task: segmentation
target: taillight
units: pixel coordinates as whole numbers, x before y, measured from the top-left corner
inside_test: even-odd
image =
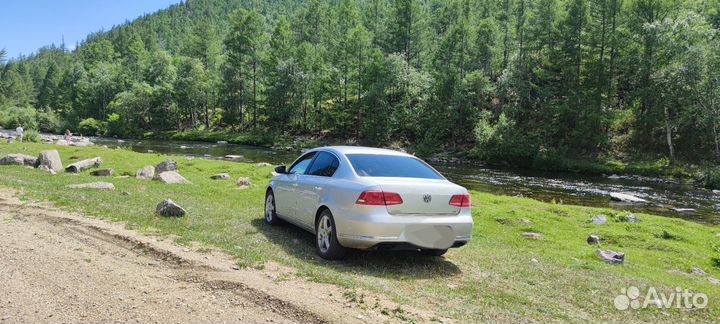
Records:
[[[470,208],[471,206],[471,199],[469,194],[458,194],[452,196],[449,202],[450,205],[461,208]]]
[[[397,193],[390,192],[376,191],[363,191],[357,200],[355,204],[370,205],[398,205],[403,203],[401,196]]]

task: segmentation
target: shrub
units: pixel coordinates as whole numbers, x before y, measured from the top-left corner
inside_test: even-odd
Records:
[[[46,111],[41,111],[37,113],[37,119],[39,130],[41,131],[59,134],[63,132],[63,123],[57,115],[51,109]]]
[[[25,129],[37,129],[38,125],[36,117],[36,112],[34,108],[30,107],[25,107],[7,106],[0,109],[0,125],[6,128],[13,129],[21,125]]]
[[[121,136],[125,134],[124,127],[122,119],[120,115],[116,113],[113,113],[108,116],[108,119],[106,125],[106,130],[105,135],[112,136]]]
[[[699,182],[705,187],[709,189],[720,189],[720,168],[716,167],[710,167],[700,172]]]
[[[78,126],[80,134],[90,136],[97,135],[101,135],[105,133],[105,123],[97,120],[93,118],[89,118],[81,120]]]
[[[42,140],[41,136],[39,132],[35,130],[27,130],[29,131],[25,131],[23,137],[23,141],[38,143]]]

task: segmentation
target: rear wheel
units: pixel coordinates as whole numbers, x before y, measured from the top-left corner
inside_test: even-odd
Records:
[[[267,224],[272,225],[278,225],[281,221],[277,216],[275,206],[275,202],[274,195],[272,190],[268,190],[266,195],[265,206],[265,220]]]
[[[419,251],[421,252],[420,253],[427,256],[435,256],[437,257],[442,256],[449,250],[447,249],[423,249]]]
[[[332,260],[339,260],[344,258],[347,252],[347,249],[339,244],[337,240],[337,231],[332,214],[328,209],[322,211],[315,225],[316,233],[316,246],[317,252],[323,259]]]

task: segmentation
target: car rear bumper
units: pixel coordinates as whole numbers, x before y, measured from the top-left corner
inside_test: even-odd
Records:
[[[335,219],[338,230],[338,242],[345,247],[361,249],[382,248],[395,249],[399,247],[405,249],[409,247],[421,248],[444,249],[462,246],[471,240],[473,221],[469,210],[463,210],[459,215],[391,215],[381,210],[368,215],[357,215]]]

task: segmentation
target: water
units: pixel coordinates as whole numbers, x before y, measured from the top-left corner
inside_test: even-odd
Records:
[[[672,217],[678,217],[702,223],[720,225],[720,194],[715,194],[710,190],[668,179],[640,177],[626,177],[614,178],[554,172],[541,172],[525,170],[492,168],[474,165],[438,164],[434,166],[452,181],[473,190],[496,194],[527,197],[547,202],[556,201],[564,204],[600,207],[607,207],[635,212],[643,212]],[[123,147],[138,152],[146,152],[150,150],[156,153],[185,155],[198,157],[217,158],[230,154],[243,156],[250,162],[266,162],[274,164],[288,164],[298,156],[299,152],[294,152],[244,145],[170,141],[166,140],[127,140],[120,142],[114,139],[102,138],[92,138],[97,145],[106,145],[110,147]],[[652,202],[654,206],[631,206],[611,203],[609,197],[610,192],[626,192]],[[688,215],[672,211],[672,208],[692,208],[697,211]]]

